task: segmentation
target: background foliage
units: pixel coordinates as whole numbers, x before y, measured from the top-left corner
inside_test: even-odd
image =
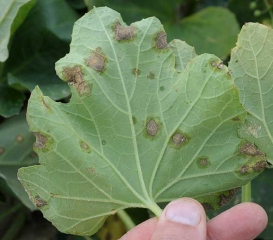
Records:
[[[226,62],[229,58],[230,50],[234,47],[240,27],[246,22],[259,22],[272,27],[272,11],[273,1],[223,0],[173,0],[169,1],[161,0],[157,1],[121,0],[25,0],[19,2],[15,0],[1,0],[0,5],[0,178],[0,239],[35,239],[42,236],[46,239],[83,239],[83,238],[61,234],[36,211],[18,180],[16,176],[18,168],[34,164],[38,162],[37,156],[32,150],[34,138],[28,129],[25,118],[25,111],[30,92],[38,84],[45,95],[49,96],[53,99],[65,102],[69,99],[70,93],[66,84],[57,77],[54,68],[55,62],[68,53],[73,23],[86,12],[94,6],[108,6],[121,13],[125,22],[129,23],[151,16],[159,17],[167,32],[169,41],[175,38],[184,40],[189,44],[195,47],[197,54],[206,53],[213,53]],[[267,170],[252,182],[253,200],[265,208],[269,216],[269,225],[260,237],[266,239],[273,235],[273,211],[271,206],[273,185]],[[97,235],[91,238],[98,239],[116,239],[126,231],[123,223],[116,217],[112,217]],[[141,222],[150,215],[146,210],[134,210],[127,211],[136,223]],[[228,207],[241,201],[239,192]],[[216,212],[209,212],[211,216],[217,214]]]

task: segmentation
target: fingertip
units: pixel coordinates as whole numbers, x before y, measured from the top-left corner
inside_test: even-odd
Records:
[[[259,235],[266,227],[268,222],[268,217],[265,211],[262,207],[255,203],[249,202],[245,202],[247,203],[242,203],[237,205],[222,213],[212,219],[207,223],[208,231],[208,236],[210,240],[215,240],[244,239],[253,239]],[[229,230],[232,229],[232,231]]]

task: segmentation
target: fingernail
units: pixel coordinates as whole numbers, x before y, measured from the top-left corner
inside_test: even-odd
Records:
[[[197,226],[199,223],[201,219],[201,213],[198,207],[195,202],[186,199],[182,199],[177,201],[176,201],[169,204],[166,208],[165,218],[170,221],[187,225],[192,226]]]

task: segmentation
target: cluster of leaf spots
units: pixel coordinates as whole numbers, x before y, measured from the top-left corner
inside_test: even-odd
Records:
[[[252,165],[243,165],[240,169],[240,173],[245,174],[253,171],[258,172],[263,171],[268,165],[267,161],[266,160],[262,160],[260,161],[259,161]]]
[[[36,140],[34,144],[34,147],[40,149],[44,149],[46,146],[48,139],[47,137],[38,132],[34,132],[34,134],[36,138]]]
[[[63,74],[69,85],[73,86],[79,94],[80,95],[86,94],[89,95],[91,91],[89,85],[85,82],[83,77],[83,73],[80,67],[81,66],[75,66],[71,68],[67,67],[63,69]]]
[[[41,207],[45,207],[43,206],[47,205],[47,202],[40,197],[41,196],[37,196],[33,199],[35,200],[33,201],[36,207],[40,208]]]
[[[167,38],[167,34],[163,31],[162,31],[158,33],[156,37],[156,48],[160,50],[167,49],[168,47]]]
[[[132,26],[122,26],[119,22],[115,24],[114,30],[115,36],[115,40],[119,41],[132,40],[135,35],[135,28]]]
[[[212,61],[211,64],[212,67],[217,67],[218,69],[222,69],[224,66],[223,62],[218,63],[214,61]]]
[[[254,158],[259,158],[259,161],[256,160],[254,163],[250,164],[246,164],[241,167],[239,171],[242,174],[250,173],[254,171],[255,172],[259,172],[264,170],[268,165],[267,161],[266,160],[265,154],[258,149],[254,144],[247,142],[246,142],[238,149],[239,154],[242,154],[250,156]]]
[[[95,51],[93,51],[90,57],[86,59],[86,65],[90,67],[98,72],[103,72],[105,69],[106,61],[106,57],[103,55],[102,50],[99,46]]]

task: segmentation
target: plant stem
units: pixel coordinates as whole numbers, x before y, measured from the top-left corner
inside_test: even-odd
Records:
[[[266,8],[269,13],[271,19],[272,27],[273,25],[273,16],[272,7],[268,2],[268,0],[264,0],[264,5],[265,3]]]
[[[19,203],[10,208],[0,215],[0,222],[4,219],[9,215],[15,212],[23,207],[23,204],[21,203]]]
[[[249,182],[245,185],[242,187],[242,196],[241,201],[244,202],[251,202],[251,181]]]
[[[135,224],[131,218],[127,213],[125,210],[121,210],[117,212],[117,214],[124,224],[125,226],[127,231],[129,231],[130,230],[136,226]]]
[[[150,205],[149,204],[149,209],[159,218],[160,217],[162,213],[162,209],[155,203],[154,203]]]

